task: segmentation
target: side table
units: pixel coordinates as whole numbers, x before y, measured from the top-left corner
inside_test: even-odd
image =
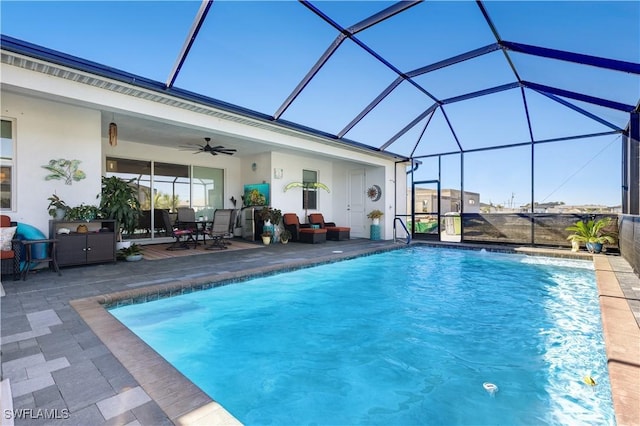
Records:
[[[22,281],[26,280],[29,271],[31,270],[32,264],[36,264],[44,262],[48,262],[50,268],[53,267],[60,277],[61,274],[57,263],[56,252],[56,244],[58,240],[54,239],[40,239],[38,240],[22,240],[21,244],[25,246],[26,257],[25,262],[25,267],[21,274],[22,274]],[[46,254],[44,258],[32,259],[32,249],[35,244],[42,244],[46,245],[45,250]]]

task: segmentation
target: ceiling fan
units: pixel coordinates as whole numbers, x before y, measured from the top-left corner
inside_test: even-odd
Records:
[[[224,154],[228,155],[232,155],[238,150],[230,148],[226,148],[220,145],[212,146],[208,143],[211,141],[211,137],[205,137],[206,145],[196,144],[191,144],[188,146],[183,146],[180,148],[191,150],[195,148],[196,150],[193,154],[198,154],[202,152],[209,153],[212,155]]]

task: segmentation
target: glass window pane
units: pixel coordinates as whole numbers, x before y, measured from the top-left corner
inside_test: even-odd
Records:
[[[106,157],[106,177],[110,177],[115,176],[127,181],[133,178],[138,190],[138,199],[140,203],[141,213],[138,225],[133,235],[124,234],[123,238],[144,238],[149,237],[152,229],[150,209],[151,199],[151,177],[150,173],[151,167],[151,163],[147,161],[133,160],[110,157]]]
[[[163,200],[160,202],[174,214],[178,207],[191,207],[191,198],[189,176],[189,166],[155,162],[154,165],[154,180],[153,184],[154,192],[154,200]]]
[[[304,210],[310,209],[314,210],[317,209],[317,189],[310,187],[303,187],[302,202]],[[317,183],[317,171],[303,170],[303,183]]]
[[[12,178],[14,162],[14,141],[12,132],[13,130],[12,122],[8,120],[1,120],[0,161],[0,209],[5,210],[11,210],[14,202],[13,197],[15,192],[13,187],[14,183]]]
[[[213,214],[216,209],[224,208],[224,171],[221,169],[193,166],[193,176],[192,191],[193,197],[192,206],[196,213],[196,217],[201,216],[206,217],[208,221],[213,219]]]

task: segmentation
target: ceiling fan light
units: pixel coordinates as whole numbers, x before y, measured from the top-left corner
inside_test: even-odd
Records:
[[[109,145],[112,146],[117,146],[117,124],[113,122],[112,121],[109,125],[109,129],[108,133],[109,139]]]

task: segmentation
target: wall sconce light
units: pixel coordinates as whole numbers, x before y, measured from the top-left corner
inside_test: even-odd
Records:
[[[107,160],[107,171],[110,172],[116,172],[117,170],[117,161],[113,160]]]
[[[257,165],[256,163],[252,163],[251,168],[251,170],[255,172],[257,169]]]
[[[114,121],[109,124],[109,129],[108,133],[109,139],[109,145],[113,146],[117,146],[117,125]]]

